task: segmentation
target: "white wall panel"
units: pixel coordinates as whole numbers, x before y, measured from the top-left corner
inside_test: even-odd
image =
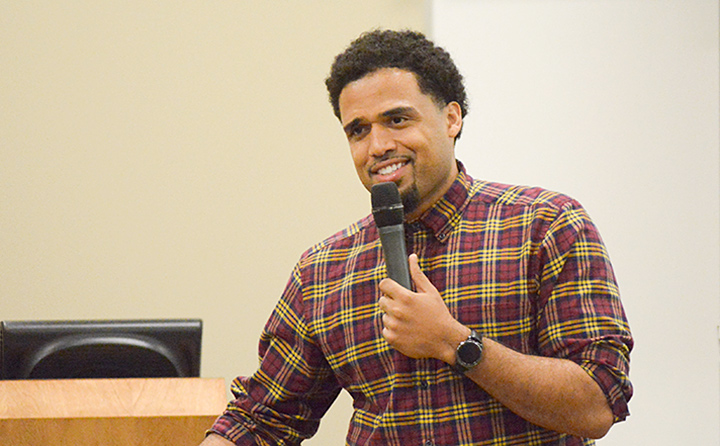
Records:
[[[613,260],[636,343],[630,373],[637,392],[630,405],[632,416],[612,429],[600,445],[720,445],[720,399],[718,357],[718,318],[720,310],[719,100],[718,2],[707,0],[573,0],[437,0],[432,3],[432,36],[450,51],[466,77],[471,105],[457,153],[474,176],[504,182],[538,185],[568,193],[583,202],[601,230]]]

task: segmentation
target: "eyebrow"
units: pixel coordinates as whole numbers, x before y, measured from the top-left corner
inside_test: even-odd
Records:
[[[415,109],[412,107],[407,106],[405,107],[397,107],[383,112],[381,116],[385,117],[389,117],[398,115],[407,114],[415,114]]]
[[[414,107],[405,106],[403,107],[397,107],[384,112],[379,116],[386,117],[384,118],[400,115],[408,114],[413,115],[416,113]],[[343,127],[344,133],[348,133],[355,128],[362,122],[362,118],[357,118],[352,121]]]

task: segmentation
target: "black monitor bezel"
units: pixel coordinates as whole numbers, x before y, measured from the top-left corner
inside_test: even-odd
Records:
[[[199,377],[202,334],[202,321],[198,319],[138,319],[134,320],[67,320],[45,321],[3,321],[0,326],[0,379],[54,379],[75,378],[66,374],[62,375],[37,378],[33,376],[33,370],[43,359],[64,349],[79,348],[90,350],[103,348],[111,350],[120,348],[124,351],[138,350],[161,356],[171,363],[175,371],[174,375],[161,377]],[[129,377],[152,377],[143,375],[138,363],[138,373],[128,373]],[[103,378],[116,376],[81,376],[87,378]]]

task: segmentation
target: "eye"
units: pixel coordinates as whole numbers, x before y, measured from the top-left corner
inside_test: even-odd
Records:
[[[389,120],[389,124],[394,127],[401,127],[408,123],[408,119],[406,116],[400,115],[393,115],[395,116],[391,116]]]
[[[355,140],[362,138],[367,132],[367,126],[361,125],[355,125],[348,129],[346,133],[348,138],[348,139]]]

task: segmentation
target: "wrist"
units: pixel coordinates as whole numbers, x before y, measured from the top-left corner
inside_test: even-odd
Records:
[[[457,373],[464,375],[468,372],[473,369],[479,364],[483,357],[483,338],[474,330],[471,331],[467,338],[461,342],[456,349],[455,362],[452,366]]]
[[[471,333],[471,329],[459,323],[448,332],[448,336],[444,339],[442,351],[438,358],[451,366],[454,366],[456,362],[457,349],[459,345],[469,337]]]

